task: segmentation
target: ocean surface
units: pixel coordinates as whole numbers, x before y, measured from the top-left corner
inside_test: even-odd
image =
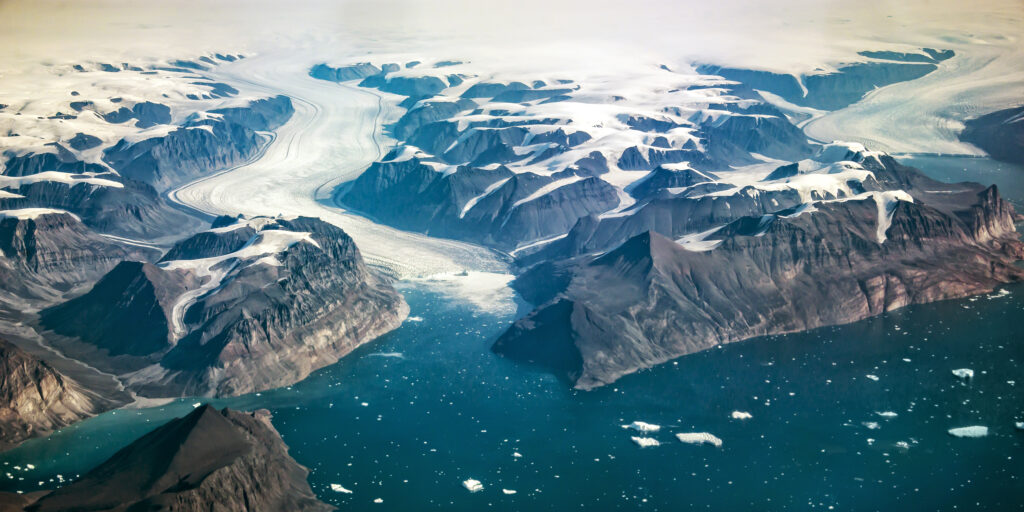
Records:
[[[1024,431],[1015,429],[1014,421],[1024,421],[1024,285],[1014,285],[985,296],[911,307],[857,323],[791,335],[755,339],[692,355],[624,378],[614,385],[582,393],[541,369],[515,364],[493,355],[488,347],[516,315],[508,310],[483,311],[422,284],[400,286],[412,309],[409,322],[295,386],[210,403],[241,409],[269,408],[294,458],[311,470],[309,481],[320,498],[347,510],[730,510],[754,508],[762,510],[1017,510],[1024,504]],[[0,455],[0,490],[38,491],[83,473],[142,434],[208,400],[187,399],[148,409],[112,411]],[[1019,206],[1024,202],[1024,170],[982,158],[915,156],[900,159],[944,180],[994,183]],[[673,434],[705,431],[722,439],[722,446],[681,444]],[[987,438],[959,438],[948,435],[949,428],[987,425]],[[636,420],[662,425],[659,431],[643,435],[621,427]],[[635,434],[656,438],[662,445],[642,449],[630,440]],[[461,485],[469,477],[481,481],[484,490],[471,494]],[[976,377],[964,382],[951,373],[958,368],[973,368]],[[750,420],[731,419],[732,411],[750,412]],[[353,494],[333,492],[329,484],[341,484]]]

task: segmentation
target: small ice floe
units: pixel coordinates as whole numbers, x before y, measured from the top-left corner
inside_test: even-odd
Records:
[[[406,318],[406,321],[411,322],[422,322],[424,318],[417,316],[410,316]]]
[[[377,498],[372,501],[377,504],[383,503],[383,499],[381,498]]]
[[[880,412],[876,411],[875,414],[881,417],[886,418],[894,418],[898,416],[898,413],[891,411],[884,411]]]
[[[34,470],[35,468],[36,467],[32,464],[26,464],[25,466],[26,470]]]
[[[648,423],[641,421],[635,421],[631,423],[626,425],[622,425],[622,429],[632,429],[639,432],[656,432],[660,430],[661,426],[659,425]]]
[[[987,297],[988,299],[992,299],[1004,297],[1008,296],[1012,293],[1007,289],[1002,289],[997,292],[993,294],[988,295]]]
[[[879,423],[875,422],[865,421],[867,422],[862,422],[862,425],[867,428],[872,430],[877,429],[881,428],[880,427]]]
[[[346,488],[339,484],[333,483],[330,486],[331,490],[335,492],[348,494],[352,494],[354,492],[353,491]]]
[[[658,446],[661,444],[657,439],[646,437],[642,437],[634,436],[630,438],[632,441],[642,448]]]
[[[195,402],[197,403],[193,403],[192,406],[193,408],[197,408],[201,406],[203,404],[199,402]]]
[[[974,438],[984,437],[988,435],[988,427],[984,426],[969,426],[963,427],[949,429],[948,433],[953,436],[963,438],[963,437]]]
[[[894,444],[898,448],[905,449],[909,449],[910,446],[908,442],[904,441],[899,441]]]
[[[376,352],[374,353],[366,354],[369,356],[389,358],[404,358],[403,352]]]
[[[502,490],[503,494],[508,495],[513,495],[517,493],[517,491],[516,490],[506,489],[503,488]]]
[[[871,438],[867,438],[866,441],[868,445],[872,445],[875,443],[875,439]]]
[[[722,447],[722,440],[716,436],[705,432],[701,432],[699,433],[677,433],[676,436],[680,442],[691,444],[710,444],[716,447]]]
[[[962,368],[958,369],[952,370],[952,374],[958,378],[962,380],[968,380],[973,379],[974,375],[974,370],[967,368]]]
[[[867,378],[873,381],[879,381],[879,377],[875,375],[871,374],[867,374],[866,377]]]
[[[474,493],[483,490],[483,486],[480,481],[472,478],[470,478],[462,482],[462,484],[469,492]]]
[[[1015,428],[1019,430],[1024,430],[1024,421],[1020,422],[1015,422]]]
[[[520,458],[524,456],[521,453],[517,452],[513,452],[513,454],[512,454],[514,458]]]
[[[752,416],[749,412],[737,411],[733,411],[731,414],[731,419],[744,420],[752,418]]]

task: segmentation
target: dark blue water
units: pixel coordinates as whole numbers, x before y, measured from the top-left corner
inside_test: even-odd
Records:
[[[268,407],[294,458],[311,469],[310,482],[322,499],[351,510],[707,510],[762,509],[890,510],[1019,509],[1024,500],[1024,435],[1013,423],[1024,420],[1024,344],[1019,330],[1024,317],[1024,286],[1010,286],[1004,294],[912,307],[855,324],[745,342],[689,356],[591,392],[577,392],[543,371],[511,363],[489,353],[490,344],[512,320],[512,315],[483,312],[423,287],[402,288],[415,317],[421,317],[292,387],[213,403],[243,409]],[[110,412],[0,456],[0,468],[15,478],[0,477],[0,489],[25,491],[56,486],[49,479],[82,473],[166,419],[188,413],[196,400],[185,400],[154,409]],[[662,425],[661,446],[639,449],[620,426],[637,419]],[[724,440],[721,449],[675,442],[674,432],[711,432]],[[988,425],[989,437],[965,440],[947,435],[949,427]],[[969,384],[958,381],[950,370],[971,367],[977,376]],[[482,481],[485,490],[473,495],[460,486],[467,477]],[[733,410],[749,411],[754,418],[742,422],[728,417]],[[351,495],[330,491],[331,482],[353,490]],[[12,471],[11,466],[33,464],[34,470]],[[888,419],[875,413],[887,411],[899,414]],[[403,357],[380,356],[395,351]]]

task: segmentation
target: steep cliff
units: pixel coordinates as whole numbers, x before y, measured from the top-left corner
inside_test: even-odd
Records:
[[[273,130],[285,122],[294,113],[290,99],[284,96],[253,101],[245,107],[229,108],[209,111],[205,116],[192,119],[165,135],[134,142],[123,140],[104,151],[104,160],[124,177],[146,183],[161,191],[199,177],[204,173],[238,164],[256,155],[267,141],[267,137],[258,132]]]
[[[94,398],[76,383],[59,373],[47,364],[27,353],[5,340],[0,339],[0,450],[5,450],[27,439],[45,434],[98,413],[105,409],[105,401]]]
[[[565,264],[540,266],[517,283],[529,296],[546,302],[515,324],[492,346],[497,353],[551,367],[583,390],[606,384],[628,373],[724,343],[755,337],[852,322],[911,304],[931,302],[986,292],[1003,283],[1024,279],[1024,270],[1013,264],[1024,256],[1024,247],[1013,230],[1014,212],[993,188],[950,185],[945,189],[922,191],[919,197],[936,197],[935,208],[903,192],[876,192],[845,200],[822,201],[766,215],[740,218],[707,235],[673,240],[650,231],[637,235],[605,255],[580,257]]]
[[[154,257],[153,251],[129,247],[100,236],[82,224],[76,216],[59,210],[30,208],[14,210],[0,210],[0,288],[5,294],[0,300],[0,304],[21,304],[25,301],[43,303],[57,299],[61,294],[81,285],[91,283],[122,260]]]
[[[356,347],[400,325],[409,308],[389,283],[366,267],[356,246],[342,230],[314,218],[285,219],[259,217],[212,229],[178,243],[157,265],[125,263],[112,270],[85,295],[41,312],[41,325],[71,339],[58,340],[65,352],[101,368],[123,374],[127,384],[144,396],[234,395],[295,383],[314,370],[333,363]]]
[[[966,121],[964,129],[960,135],[960,139],[975,145],[984,150],[995,159],[1018,164],[1024,164],[1024,106],[1017,107],[993,112]]]

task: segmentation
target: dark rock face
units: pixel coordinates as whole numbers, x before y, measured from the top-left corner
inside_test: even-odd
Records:
[[[794,104],[825,110],[837,110],[857,102],[868,92],[875,88],[919,78],[937,69],[938,62],[951,58],[954,54],[951,50],[939,51],[928,49],[932,51],[919,54],[897,54],[893,52],[860,52],[865,56],[878,60],[849,64],[838,68],[835,72],[811,74],[800,77],[772,72],[707,65],[698,66],[697,71],[702,74],[716,75],[743,83],[753,88],[769,91]]]
[[[103,115],[104,120],[111,123],[123,123],[136,118],[136,127],[141,128],[146,128],[161,124],[167,124],[171,122],[170,108],[162,104],[147,101],[135,104],[131,109],[124,107]]]
[[[97,137],[79,132],[72,138],[68,140],[68,144],[74,149],[80,151],[90,149],[98,146],[103,142]]]
[[[72,339],[58,341],[64,352],[124,376],[131,387],[146,396],[234,395],[296,383],[314,370],[333,363],[358,346],[400,325],[409,307],[386,281],[366,268],[354,243],[342,230],[314,218],[279,219],[259,218],[201,233],[177,244],[158,265],[125,263],[112,270],[85,295],[41,312],[42,325]]]
[[[103,173],[108,171],[102,165],[85,163],[78,160],[67,150],[59,144],[53,143],[57,149],[57,153],[28,153],[24,155],[17,155],[11,152],[5,152],[6,160],[3,175],[10,176],[27,176],[49,171],[53,171],[69,173]]]
[[[1013,108],[997,111],[969,120],[965,124],[965,128],[959,138],[982,149],[992,157],[998,160],[1019,164],[1024,164],[1024,105]]]
[[[618,204],[618,195],[610,185],[597,178],[577,175],[571,172],[545,176],[529,173],[516,174],[501,165],[492,170],[463,166],[451,173],[441,173],[413,157],[404,161],[375,163],[336,198],[340,203],[394,226],[438,236],[468,240],[508,249],[514,248],[518,241],[544,237],[563,232],[575,224],[579,217],[606,211]],[[534,195],[545,187],[559,185],[548,194]],[[388,202],[379,201],[380,196],[390,198]]]
[[[71,184],[53,181],[43,181],[25,184],[8,190],[22,197],[0,198],[0,209],[17,209],[35,207],[46,207],[66,210],[79,216],[86,225],[97,231],[132,238],[148,239],[172,233],[179,233],[200,227],[195,219],[169,206],[153,187],[148,184],[107,173],[97,177],[121,183],[122,187],[99,186],[86,183]]]
[[[40,436],[104,411],[106,403],[91,396],[73,381],[62,375],[44,362],[32,356],[5,340],[0,339],[0,450],[6,450],[29,438]]]
[[[48,494],[26,509],[35,512],[85,510],[103,511],[152,510],[184,512],[219,511],[274,512],[297,511],[328,511],[334,508],[317,500],[306,480],[308,471],[288,455],[287,448],[272,425],[267,411],[246,413],[225,409],[219,412],[207,404],[182,418],[175,419],[140,438],[76,481]]]
[[[124,247],[91,231],[73,216],[65,213],[46,213],[32,218],[0,217],[0,288],[5,294],[0,303],[22,300],[49,302],[57,299],[61,294],[78,286],[92,282],[123,259],[153,257],[152,253]]]
[[[350,66],[346,66],[339,68],[333,68],[324,64],[319,64],[313,67],[310,72],[310,76],[324,80],[340,82],[361,79],[381,73],[381,69],[370,63],[359,63]]]
[[[492,347],[499,354],[552,367],[583,390],[609,383],[626,374],[723,343],[856,321],[904,306],[983,293],[1003,283],[1024,279],[1024,270],[1012,264],[1024,255],[1024,246],[1013,231],[1014,212],[992,187],[932,183],[910,202],[897,201],[891,207],[891,221],[886,230],[875,199],[817,203],[812,214],[787,209],[773,215],[739,218],[708,237],[718,244],[712,250],[696,252],[651,231],[637,235],[601,257],[582,257],[565,266],[547,265],[516,286],[548,287],[523,294],[549,300],[517,322]],[[552,284],[564,283],[564,290],[552,289]],[[908,179],[927,180],[918,175]]]
[[[669,206],[665,189],[693,187],[698,179],[709,184],[691,192],[707,194],[725,186],[711,182],[714,170],[759,163],[766,157],[797,161],[814,155],[815,149],[798,128],[750,87],[732,85],[729,99],[681,119],[678,109],[664,108],[665,115],[617,114],[616,119],[639,145],[612,149],[598,143],[591,151],[583,149],[594,137],[568,120],[540,115],[524,115],[507,103],[570,101],[577,88],[549,86],[544,82],[474,83],[459,96],[443,96],[443,81],[434,76],[402,77],[381,74],[366,77],[359,85],[405,95],[408,111],[389,129],[403,143],[354,181],[336,188],[335,201],[381,222],[405,229],[484,244],[507,251],[564,234],[575,226],[598,223],[589,217],[606,213],[629,201],[626,194],[643,204],[652,203],[643,220],[617,218],[607,224],[630,221],[634,226],[630,235],[616,235],[614,245],[643,230],[639,226],[656,222],[664,225],[670,210],[680,231],[691,224],[704,225],[741,215],[765,212],[767,208],[749,197],[736,200],[740,207],[732,213],[723,210],[737,205],[718,202],[723,206],[684,204]],[[623,191],[603,178],[614,166],[623,171],[657,171]],[[687,163],[690,174],[660,169],[664,165]],[[720,215],[700,216],[707,210],[723,209]],[[555,255],[570,256],[582,246]],[[795,204],[781,193],[777,199]],[[691,210],[694,223],[684,222]]]
[[[143,356],[168,350],[173,346],[169,321],[176,298],[186,291],[198,287],[199,279],[186,271],[167,272],[149,263],[137,262],[122,262],[99,280],[88,294],[44,311],[41,315],[41,323],[60,335],[78,336],[85,342],[102,347],[110,357],[123,356]]]
[[[279,126],[291,116],[293,109],[289,98],[282,96],[273,98],[252,102],[248,107],[216,110],[210,113],[220,115],[220,119],[191,120],[163,137],[155,137],[132,144],[123,140],[104,152],[106,162],[124,177],[148,183],[160,191],[199,177],[211,170],[225,168],[242,162],[256,155],[267,139],[256,132],[271,130]]]

